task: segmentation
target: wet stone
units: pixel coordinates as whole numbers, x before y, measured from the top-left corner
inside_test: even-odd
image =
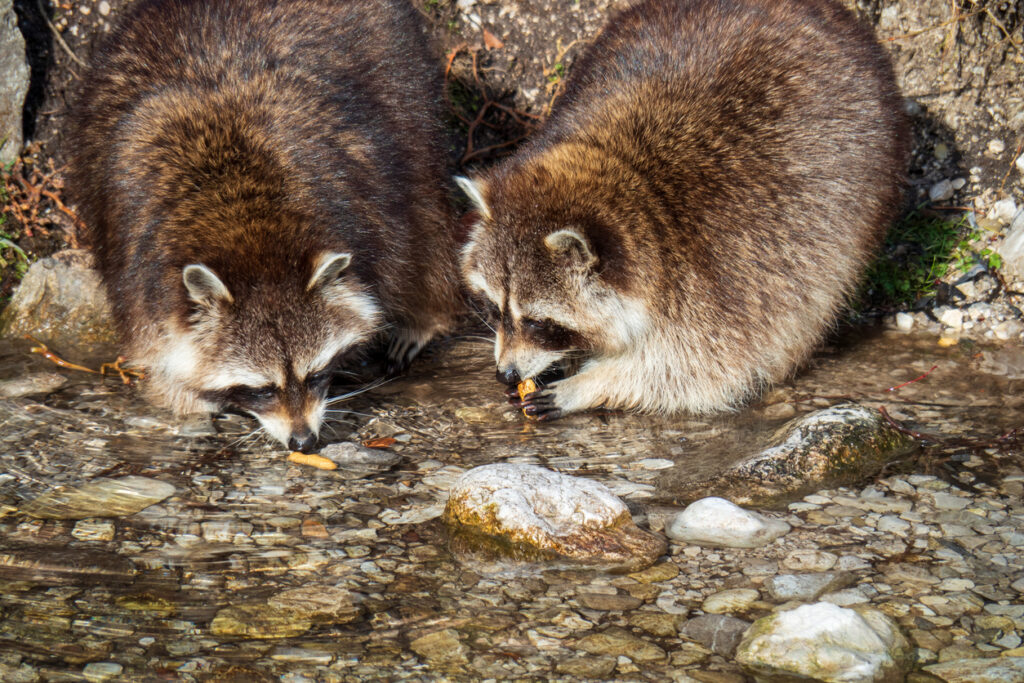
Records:
[[[744,637],[737,650],[736,659],[749,672],[760,679],[783,679],[787,676],[828,681],[871,681],[881,683],[895,683],[903,681],[912,659],[912,650],[894,622],[883,614],[873,610],[855,611],[827,603],[817,603],[770,615],[756,621]]]
[[[710,497],[692,503],[672,520],[666,530],[667,536],[676,541],[714,547],[727,547],[750,548],[766,545],[790,530],[790,525],[783,521],[768,518],[755,512],[745,510],[722,498]]]
[[[602,655],[625,656],[636,662],[645,662],[663,660],[666,656],[665,651],[658,646],[635,636],[628,631],[618,627],[610,627],[604,631],[588,635],[582,638],[575,644],[576,648],[595,655]]]
[[[924,671],[948,683],[1008,683],[1024,680],[1024,657],[1001,657],[997,659],[962,659],[943,662],[924,667]]]
[[[64,386],[68,381],[66,377],[57,373],[49,372],[30,373],[17,378],[0,381],[0,399],[11,399],[38,394],[49,394]]]
[[[643,604],[642,600],[626,595],[608,595],[596,593],[581,593],[578,597],[579,602],[586,608],[602,611],[626,611],[634,609]]]
[[[709,614],[722,614],[743,612],[750,608],[759,597],[758,591],[753,589],[730,589],[713,594],[704,600],[701,606],[701,610]]]
[[[838,557],[832,553],[816,550],[794,550],[782,560],[782,566],[792,571],[801,572],[821,572],[831,570],[838,561]]]
[[[351,622],[358,618],[362,610],[355,594],[345,588],[328,585],[306,585],[278,593],[270,597],[267,602],[270,607],[293,614],[318,624],[339,624]]]
[[[96,479],[77,487],[50,491],[20,506],[22,511],[35,517],[47,519],[81,519],[95,517],[126,517],[167,498],[176,491],[173,485],[159,480],[137,476],[126,476],[114,479],[106,478]]]
[[[587,656],[570,659],[560,662],[555,669],[560,673],[586,679],[607,679],[615,669],[617,664],[617,658],[613,656]]]
[[[320,455],[336,463],[339,468],[333,472],[343,479],[359,479],[391,469],[401,461],[401,455],[385,449],[373,449],[363,447],[351,442],[329,444],[321,450]]]
[[[210,625],[210,631],[214,636],[257,638],[286,638],[300,635],[311,629],[312,623],[310,617],[294,612],[281,610],[269,605],[243,605],[224,608],[218,611]]]
[[[716,654],[726,657],[731,657],[751,623],[731,616],[711,614],[699,616],[689,620],[679,628],[680,634],[703,645]]]
[[[855,403],[843,403],[800,417],[783,426],[774,436],[775,445],[743,461],[713,479],[693,485],[693,490],[701,494],[722,496],[742,505],[767,505],[788,500],[825,488],[856,482],[877,470],[879,466],[904,455],[916,448],[914,440],[889,426],[877,411]]]
[[[677,627],[678,617],[664,612],[639,611],[631,614],[628,619],[629,625],[656,636],[663,637],[672,637],[676,635],[677,631]]]
[[[414,652],[432,662],[450,664],[465,664],[467,660],[467,648],[461,641],[458,631],[451,629],[444,629],[421,636],[412,641],[409,646]]]
[[[81,541],[110,541],[114,539],[115,535],[115,526],[113,522],[109,520],[89,519],[84,519],[77,522],[71,532],[72,536]]]
[[[824,592],[833,591],[846,586],[853,580],[852,576],[844,572],[824,572],[805,574],[783,574],[772,577],[765,582],[765,588],[772,599],[779,602],[784,602],[792,600],[801,601],[809,601],[815,599]]]
[[[84,667],[82,673],[85,678],[91,682],[104,681],[112,679],[118,676],[122,673],[123,669],[122,665],[114,662],[93,662]]]
[[[48,548],[41,545],[29,548],[11,548],[0,550],[0,580],[5,578],[52,586],[75,585],[117,585],[131,582],[137,573],[133,562],[114,553],[83,548]]]
[[[459,554],[470,556],[479,551],[528,559],[532,550],[536,559],[560,559],[622,570],[637,571],[651,565],[667,549],[664,540],[639,528],[634,524],[626,506],[603,485],[592,480],[572,477],[532,465],[501,464],[478,467],[461,476],[452,486],[444,517],[453,531],[452,548]]]

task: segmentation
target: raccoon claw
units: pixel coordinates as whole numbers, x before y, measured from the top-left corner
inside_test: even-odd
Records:
[[[388,376],[396,376],[404,373],[409,367],[413,359],[423,347],[423,345],[403,336],[395,336],[391,341],[387,353],[387,357],[385,371]]]
[[[537,391],[524,396],[519,406],[527,417],[540,421],[550,421],[558,419],[562,416],[562,410],[555,405],[555,397],[552,392],[544,391]]]

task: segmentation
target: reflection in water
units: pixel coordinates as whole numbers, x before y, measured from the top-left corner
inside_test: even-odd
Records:
[[[235,414],[184,423],[146,404],[116,379],[59,370],[69,381],[53,393],[0,401],[0,648],[48,672],[78,671],[88,662],[114,662],[125,676],[151,675],[208,677],[237,671],[250,678],[322,666],[352,673],[363,659],[400,670],[414,660],[399,640],[406,631],[458,618],[492,629],[531,619],[531,615],[491,607],[509,586],[466,571],[450,560],[438,520],[448,483],[466,468],[499,461],[535,463],[604,481],[640,514],[648,507],[685,501],[687,481],[706,479],[762,446],[790,418],[850,398],[879,407],[918,430],[944,434],[992,435],[1018,425],[1021,406],[1020,349],[940,348],[934,340],[885,333],[825,350],[793,381],[770,392],[762,402],[726,416],[661,418],[614,413],[578,414],[551,424],[531,424],[505,405],[485,344],[466,340],[451,341],[414,365],[412,374],[337,404],[327,431],[335,441],[393,437],[392,450],[403,458],[393,470],[358,478],[291,465],[275,443],[257,433],[255,421]],[[366,616],[355,621],[310,613],[306,602],[289,603],[290,589],[309,585],[347,591]],[[18,341],[0,347],[0,380],[57,370]],[[130,485],[153,491],[157,502],[133,514],[98,492]],[[254,630],[239,633],[210,625],[226,606],[245,606]],[[543,595],[549,584],[528,577],[515,584],[526,596]],[[925,379],[888,391],[936,367]]]

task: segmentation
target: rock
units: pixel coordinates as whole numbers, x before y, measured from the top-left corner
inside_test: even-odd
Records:
[[[597,593],[581,593],[578,598],[580,603],[586,608],[601,611],[612,611],[621,612],[635,609],[644,603],[643,601],[628,595],[612,595]]]
[[[1016,167],[1021,174],[1024,175],[1024,153],[1023,155],[1018,156],[1015,162]]]
[[[36,394],[48,394],[62,387],[68,381],[65,376],[52,372],[40,372],[25,375],[8,380],[0,381],[0,399],[11,399]]]
[[[13,7],[13,0],[0,0],[0,163],[5,165],[14,161],[20,153],[23,143],[23,129],[22,116],[25,98],[29,88],[29,66],[26,58],[25,43]]]
[[[659,611],[637,611],[629,615],[628,622],[631,627],[637,628],[656,636],[663,637],[675,637],[677,633],[678,616]]]
[[[951,180],[945,179],[932,185],[929,191],[929,199],[934,202],[949,200],[954,195],[954,189]]]
[[[957,330],[961,329],[963,325],[963,313],[961,310],[954,308],[945,308],[944,310],[936,311],[938,317],[941,323],[947,327]]]
[[[538,466],[515,464],[496,464],[479,467],[465,473],[452,485],[444,516],[452,531],[452,549],[461,555],[483,553],[529,560],[562,560],[624,571],[638,571],[651,565],[664,553],[666,546],[664,539],[642,530],[634,524],[626,506],[603,485],[591,480],[567,476]]]
[[[97,682],[109,680],[116,677],[119,677],[123,670],[122,665],[114,662],[95,662],[87,664],[81,672],[85,679],[91,682]]]
[[[727,658],[732,656],[746,631],[751,626],[750,622],[729,616],[712,614],[695,617],[684,623],[679,630],[680,634],[707,647],[713,652]]]
[[[827,682],[860,682],[895,683],[903,681],[912,661],[913,650],[892,620],[876,610],[851,610],[828,603],[817,603],[770,615],[756,621],[751,627],[737,649],[736,661],[759,680],[776,680],[809,679]]]
[[[29,269],[5,310],[0,315],[0,336],[22,336],[29,334],[70,359],[85,356],[113,355],[117,342],[109,307],[98,273],[92,269],[92,256],[84,250],[66,250],[36,262]]]
[[[995,659],[961,659],[925,666],[923,670],[947,683],[1010,683],[1024,680],[1024,657],[1002,657]]]
[[[997,156],[1001,154],[1005,151],[1005,142],[1000,139],[993,139],[988,142],[987,147],[988,151],[992,154]]]
[[[1014,219],[1017,212],[1017,207],[1014,198],[1009,198],[994,202],[987,215],[988,218],[997,220],[1006,224],[1010,224]]]
[[[710,497],[692,503],[672,520],[666,529],[666,534],[673,540],[706,546],[751,548],[765,545],[788,532],[791,527],[787,522],[768,518],[755,512],[745,510],[722,498]]]
[[[625,656],[636,662],[643,662],[663,660],[666,656],[665,651],[656,645],[635,636],[628,631],[618,627],[610,627],[604,631],[588,635],[578,640],[574,647],[592,654],[601,655]]]
[[[114,553],[83,548],[53,548],[44,546],[25,548],[17,547],[0,550],[0,579],[50,586],[118,585],[131,583],[138,572],[132,562]]]
[[[997,250],[1003,261],[1003,269],[1015,274],[1019,277],[1024,278],[1024,210],[1020,210],[1016,215],[1001,244]]]
[[[288,610],[281,610],[268,604],[252,604],[249,605],[230,606],[219,610],[210,625],[210,631],[214,636],[241,637],[253,639],[270,638],[286,638],[300,635],[312,628],[312,620],[306,615]]]
[[[774,445],[726,470],[714,478],[687,486],[697,495],[720,495],[742,505],[769,506],[784,503],[816,491],[855,483],[877,470],[882,464],[906,455],[918,446],[913,439],[892,428],[877,411],[855,403],[843,403],[796,419],[782,426],[773,437]]]
[[[81,541],[111,541],[115,538],[116,529],[114,523],[108,519],[83,519],[76,523],[71,532],[72,536]]]
[[[753,589],[730,589],[715,593],[706,598],[701,606],[701,610],[708,614],[716,614],[741,613],[750,608],[759,597],[758,591]]]
[[[792,571],[807,572],[823,572],[832,569],[838,561],[838,556],[828,552],[810,549],[793,550],[782,561],[782,566]]]
[[[585,657],[578,657],[558,663],[556,670],[560,673],[586,680],[606,680],[616,668],[618,658],[609,656],[587,656]]]
[[[358,479],[389,470],[401,460],[401,455],[385,449],[373,449],[363,447],[351,442],[342,442],[328,445],[321,450],[320,455],[336,463],[339,467],[335,472],[343,479]]]
[[[159,480],[136,476],[127,476],[114,479],[99,478],[72,489],[59,489],[47,492],[20,507],[23,512],[38,518],[51,519],[83,519],[93,517],[122,517],[131,515],[172,495],[176,489],[173,485]]]
[[[915,319],[912,314],[904,312],[898,312],[895,317],[895,322],[898,329],[903,332],[910,332],[915,324]]]
[[[845,572],[824,572],[822,573],[796,574],[782,574],[772,577],[765,581],[764,586],[770,597],[778,602],[795,601],[809,601],[814,600],[824,592],[834,591],[847,586],[854,580],[853,576]]]
[[[419,655],[434,663],[461,665],[467,662],[467,648],[461,641],[458,631],[449,628],[433,632],[417,638],[410,643],[410,648]]]

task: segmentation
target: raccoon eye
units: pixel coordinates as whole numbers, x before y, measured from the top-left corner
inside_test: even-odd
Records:
[[[242,405],[248,405],[267,401],[273,398],[277,392],[273,385],[267,385],[260,387],[239,386],[233,389],[230,394],[229,399],[230,402]]]
[[[522,326],[526,329],[533,332],[543,332],[548,330],[550,326],[548,322],[529,318],[525,318],[521,320]]]
[[[334,374],[332,370],[328,368],[308,376],[306,379],[306,383],[311,389],[322,390],[328,386]]]

